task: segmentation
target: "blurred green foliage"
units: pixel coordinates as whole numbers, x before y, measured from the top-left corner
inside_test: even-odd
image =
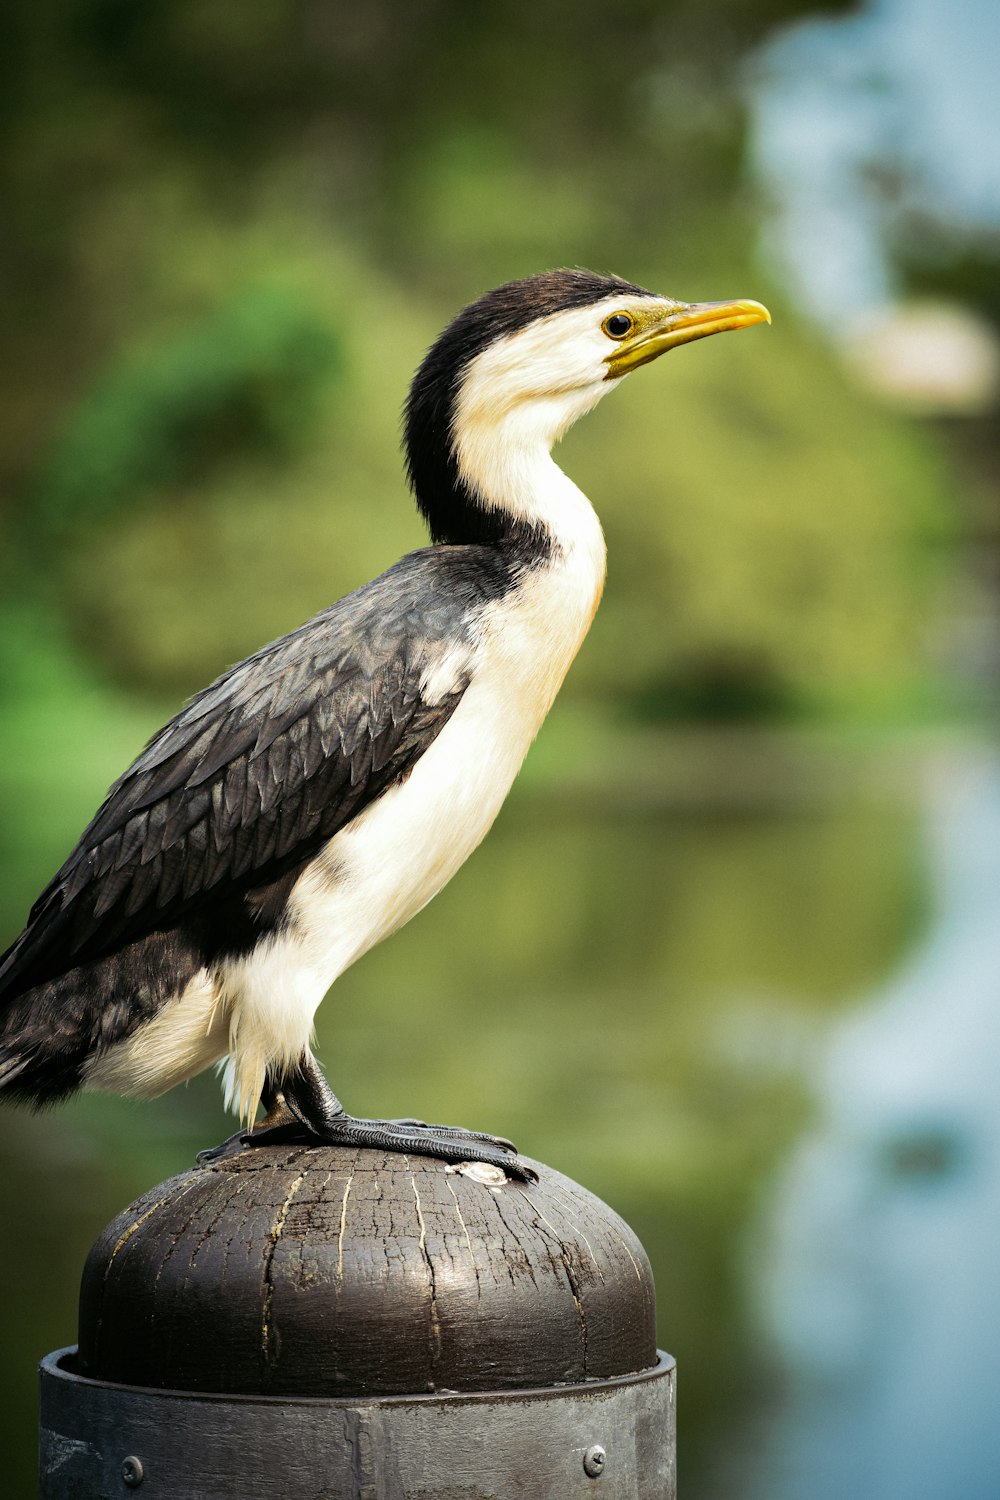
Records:
[[[265,288],[246,292],[199,321],[195,326],[141,355],[122,360],[96,382],[76,405],[39,486],[36,512],[44,525],[77,533],[139,503],[147,493],[183,482],[199,483],[215,468],[248,454],[284,457],[294,452],[294,439],[319,409],[319,399],[337,365],[337,343],[331,330],[288,292]]]

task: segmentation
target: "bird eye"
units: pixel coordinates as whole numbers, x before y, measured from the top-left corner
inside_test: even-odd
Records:
[[[610,338],[621,339],[631,331],[634,325],[634,320],[630,315],[623,313],[615,313],[606,318],[602,325],[603,330]]]

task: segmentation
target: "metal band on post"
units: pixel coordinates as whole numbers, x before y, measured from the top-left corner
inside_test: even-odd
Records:
[[[645,1500],[673,1495],[674,1362],[666,1355],[642,1375],[569,1387],[442,1396],[386,1397],[371,1401],[224,1396],[143,1389],[90,1380],[74,1372],[74,1350],[50,1354],[42,1363],[41,1500],[65,1500],[65,1496],[112,1496],[140,1488],[147,1500],[272,1500],[279,1495],[346,1500],[410,1500],[413,1496],[510,1497],[543,1500],[589,1494],[592,1478],[594,1500]]]

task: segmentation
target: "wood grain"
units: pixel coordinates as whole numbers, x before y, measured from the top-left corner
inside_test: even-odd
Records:
[[[605,1379],[651,1368],[656,1363],[654,1294],[648,1261],[635,1235],[611,1209],[571,1180],[538,1163],[539,1183],[490,1185],[432,1159],[334,1147],[262,1147],[183,1173],[145,1194],[114,1220],[95,1243],[84,1270],[80,1300],[79,1369],[88,1377],[154,1388],[290,1396],[361,1396],[507,1390]]]

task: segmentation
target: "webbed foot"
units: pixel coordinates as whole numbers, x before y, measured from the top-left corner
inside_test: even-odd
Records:
[[[425,1126],[420,1121],[358,1118],[344,1113],[306,1124],[295,1119],[259,1128],[245,1135],[244,1145],[291,1143],[343,1145],[439,1158],[451,1163],[483,1162],[502,1169],[506,1174],[524,1181],[535,1180],[535,1174],[519,1159],[510,1143],[502,1139],[453,1127]]]
[[[238,1132],[220,1145],[198,1154],[199,1163],[219,1160],[245,1148],[272,1144],[345,1145],[432,1157],[456,1164],[479,1161],[499,1168],[508,1176],[523,1181],[536,1181],[536,1174],[517,1157],[515,1145],[507,1139],[458,1127],[431,1125],[416,1119],[367,1119],[350,1116],[342,1107],[312,1058],[307,1055],[295,1073],[270,1086],[264,1100],[271,1108],[258,1126]]]

